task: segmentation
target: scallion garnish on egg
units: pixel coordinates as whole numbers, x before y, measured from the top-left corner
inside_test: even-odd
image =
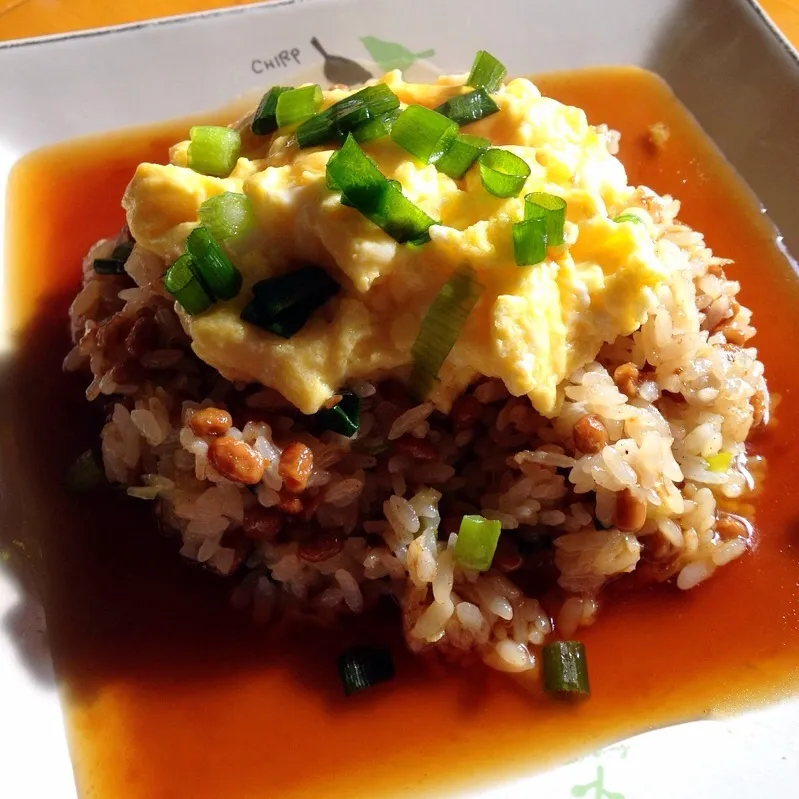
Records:
[[[471,92],[453,97],[437,107],[436,111],[461,126],[478,121],[499,111],[499,107],[489,95],[486,89],[481,87]]]
[[[292,90],[292,87],[284,87],[276,86],[271,88],[263,97],[253,117],[251,124],[251,131],[257,135],[266,135],[273,132],[278,128],[277,115],[276,116],[278,98],[282,94]]]
[[[304,326],[312,314],[339,291],[340,285],[323,268],[316,266],[307,266],[288,273],[257,282],[253,287],[253,297],[241,314],[241,319],[286,339],[290,338]]]
[[[487,51],[479,50],[476,55],[471,70],[465,84],[475,88],[481,87],[490,92],[496,92],[507,72],[506,67]]]
[[[164,287],[174,298],[188,314],[197,315],[208,309],[213,303],[213,299],[209,292],[202,282],[195,268],[190,255],[184,253],[168,268],[164,276]]]
[[[235,166],[238,159],[241,147],[241,137],[237,130],[221,126],[194,126],[189,130],[190,141],[187,154],[189,168],[202,174],[223,178],[228,177]]]
[[[395,122],[401,113],[398,108],[392,111],[372,119],[366,121],[356,126],[352,131],[353,138],[359,143],[365,143],[371,141],[390,135],[392,129]]]
[[[522,158],[506,150],[491,148],[481,155],[478,162],[483,187],[492,195],[502,198],[506,198],[518,195],[521,191],[531,171],[529,166]]]
[[[313,116],[322,104],[323,98],[321,86],[314,84],[283,92],[278,96],[276,106],[276,120],[279,127],[285,127],[301,123]]]
[[[488,139],[467,134],[459,134],[446,151],[435,163],[436,169],[454,179],[462,178],[475,161],[491,146]]]
[[[186,251],[191,257],[192,263],[203,283],[209,290],[213,298],[220,300],[231,300],[239,293],[242,283],[241,274],[222,251],[217,243],[207,229],[201,226],[194,229],[186,239]]]
[[[341,149],[331,156],[327,164],[327,182],[343,193],[342,199],[365,216],[398,242],[422,243],[428,239],[428,228],[436,222],[406,197],[395,181],[389,181],[359,147],[350,134]]]
[[[547,241],[546,220],[542,218],[532,218],[512,224],[512,235],[515,261],[518,266],[525,266],[537,264],[546,259],[547,251]]]
[[[564,227],[566,207],[566,201],[555,195],[543,192],[533,192],[525,196],[525,219],[544,219],[546,227],[546,246],[558,246],[564,242]]]
[[[456,270],[441,288],[422,321],[420,328],[411,350],[413,363],[410,381],[411,390],[419,397],[426,397],[434,385],[441,367],[454,345],[469,315],[476,304],[484,288],[478,281],[473,268],[464,264]]]
[[[391,139],[402,148],[424,163],[434,163],[447,151],[458,135],[458,126],[451,120],[435,111],[420,105],[411,105],[404,109],[394,124],[391,133]]]
[[[309,118],[299,126],[296,132],[297,143],[300,148],[305,148],[343,140],[350,133],[371,121],[386,117],[399,108],[400,100],[386,84],[378,84],[360,90]]]
[[[220,241],[241,236],[253,228],[255,220],[250,200],[246,195],[232,192],[225,192],[208,199],[201,204],[198,210],[198,218],[215,240]]]

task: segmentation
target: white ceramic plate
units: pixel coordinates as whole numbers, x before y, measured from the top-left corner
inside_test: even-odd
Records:
[[[309,43],[320,35],[327,50],[359,61],[375,74],[394,66],[408,66],[407,76],[423,80],[435,73],[463,71],[478,48],[498,53],[514,75],[602,64],[635,64],[661,74],[756,193],[794,252],[799,251],[795,190],[799,183],[799,63],[796,52],[782,39],[756,4],[742,0],[605,0],[601,4],[579,0],[436,0],[286,0],[272,3],[64,36],[0,44],[0,260],[3,256],[5,188],[9,170],[18,158],[37,147],[75,136],[202,112],[268,84],[311,80],[346,81],[346,77],[324,72],[322,57]],[[553,771],[511,783],[500,781],[484,797],[588,797],[592,799],[674,799],[681,797],[793,796],[799,779],[799,700],[731,719],[703,721],[648,733]],[[44,652],[43,617],[2,568],[0,559],[0,797],[11,799],[75,799],[58,695],[45,656],[35,678],[26,655]],[[368,53],[361,39],[365,35],[379,40]],[[8,338],[4,318],[0,318],[0,341]],[[385,43],[402,43],[399,51]]]

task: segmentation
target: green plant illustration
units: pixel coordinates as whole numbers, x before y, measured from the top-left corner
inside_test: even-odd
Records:
[[[365,36],[360,38],[372,58],[380,67],[383,71],[387,72],[396,69],[403,71],[407,69],[419,59],[435,56],[435,50],[429,49],[419,53],[415,53],[400,44],[383,40],[373,36]]]
[[[571,790],[571,795],[575,797],[591,797],[591,799],[625,799],[623,794],[606,790],[604,783],[604,769],[602,765],[597,765],[596,779],[591,783],[584,785],[574,785]]]

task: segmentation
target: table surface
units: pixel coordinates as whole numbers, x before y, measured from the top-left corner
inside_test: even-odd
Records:
[[[123,23],[223,7],[249,4],[253,0],[0,0],[0,41],[10,39],[52,34]],[[799,47],[799,0],[761,0],[761,4],[795,46]]]

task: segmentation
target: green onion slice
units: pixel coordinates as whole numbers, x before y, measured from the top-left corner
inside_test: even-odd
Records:
[[[546,220],[542,218],[533,218],[512,224],[512,234],[515,260],[517,265],[522,266],[537,264],[545,260],[547,253],[547,237]]]
[[[123,241],[115,246],[110,257],[94,259],[93,266],[95,273],[103,275],[121,275],[125,273],[125,265],[130,255],[135,244],[133,241]]]
[[[166,289],[189,314],[196,315],[206,311],[213,303],[213,299],[196,272],[191,256],[185,253],[169,267],[164,276],[164,285]]]
[[[379,197],[387,180],[374,163],[361,149],[350,134],[340,150],[336,151],[327,162],[326,171],[327,186],[346,193],[349,200],[360,210],[362,206],[367,210],[376,207],[379,201]]]
[[[313,313],[339,291],[340,285],[322,268],[315,266],[308,266],[288,273],[257,282],[253,287],[253,298],[240,314],[242,319],[283,338],[289,339],[303,327]]]
[[[231,300],[239,293],[242,283],[241,274],[222,251],[217,243],[206,228],[201,226],[194,229],[186,239],[186,251],[191,256],[193,267],[214,298],[221,300]]]
[[[291,126],[302,122],[313,116],[322,104],[323,94],[320,85],[314,84],[286,91],[279,94],[276,104],[276,120],[279,127]]]
[[[498,112],[499,108],[489,95],[485,88],[480,88],[466,94],[456,96],[446,101],[434,110],[450,119],[458,125],[462,126],[479,120]]]
[[[525,196],[525,219],[541,218],[545,220],[546,226],[546,245],[551,246],[560,246],[564,240],[563,233],[566,209],[566,202],[563,198],[544,192],[533,192]]]
[[[240,133],[230,128],[219,126],[195,126],[190,129],[190,143],[188,149],[188,166],[193,170],[202,174],[223,178],[228,177],[235,166],[238,159],[241,147]]]
[[[396,109],[395,110],[383,115],[362,123],[355,127],[352,131],[353,138],[360,143],[365,143],[371,141],[390,135],[394,123],[400,114],[400,110]]]
[[[488,139],[467,134],[459,134],[447,150],[435,163],[436,169],[454,179],[462,178],[475,161],[491,146]]]
[[[93,268],[96,273],[102,275],[120,275],[125,274],[125,262],[112,258],[99,258],[93,260]]]
[[[65,481],[68,490],[73,493],[81,493],[93,490],[104,484],[106,479],[103,471],[96,459],[92,450],[85,450],[74,462],[67,471]]]
[[[395,669],[390,651],[386,649],[375,647],[356,647],[345,652],[338,658],[337,665],[339,674],[344,690],[345,695],[348,696],[371,687],[379,683],[393,679],[395,675]]]
[[[442,287],[424,317],[411,351],[413,363],[410,381],[411,390],[419,397],[426,397],[434,385],[439,371],[446,358],[454,346],[464,324],[483,291],[483,287],[476,279],[474,270],[467,264],[457,268]]]
[[[479,159],[480,174],[483,186],[488,192],[497,197],[504,198],[515,196],[519,194],[530,174],[530,167],[522,158],[506,150],[491,148],[481,155]]]
[[[490,569],[502,529],[499,521],[487,519],[479,515],[465,515],[462,520],[454,550],[454,559],[463,567],[483,572]]]
[[[246,233],[253,228],[255,220],[250,200],[245,194],[225,192],[203,202],[198,209],[198,216],[200,221],[214,239],[219,241],[240,236]]]
[[[628,222],[638,224],[644,224],[644,220],[634,213],[627,212],[617,216],[612,220],[616,223],[623,223]]]
[[[251,131],[257,135],[266,135],[273,132],[278,128],[277,115],[277,105],[279,96],[284,93],[292,90],[292,87],[284,87],[276,86],[271,88],[263,97],[253,117],[251,124]]]
[[[376,120],[389,114],[399,108],[400,100],[386,84],[378,84],[360,90],[336,103],[302,123],[296,131],[297,142],[300,149],[333,142],[343,141],[347,134],[354,132],[358,127],[372,120]]]
[[[427,229],[436,222],[404,196],[400,187],[394,182],[387,180],[372,161],[360,148],[350,134],[343,146],[330,157],[327,164],[327,183],[343,193],[342,199],[399,242],[424,243],[429,237]]]
[[[543,646],[542,655],[544,687],[547,692],[559,694],[588,696],[590,692],[585,651],[582,643],[575,641],[558,641]]]
[[[437,112],[420,105],[411,105],[404,109],[394,124],[391,133],[391,140],[424,163],[434,163],[445,153],[458,135],[458,126],[451,120]]]
[[[506,67],[493,56],[486,51],[480,49],[477,53],[465,85],[476,88],[481,87],[488,92],[495,92],[500,86],[507,72]]]
[[[316,418],[324,428],[348,437],[352,437],[358,432],[361,407],[361,398],[349,390],[343,390],[339,392],[341,399],[334,407],[320,410],[315,414]]]

